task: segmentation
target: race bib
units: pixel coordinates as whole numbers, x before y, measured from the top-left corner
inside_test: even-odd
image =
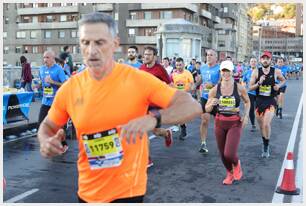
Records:
[[[43,92],[45,97],[50,97],[48,98],[53,97],[54,97],[54,92],[53,87],[44,87]]]
[[[106,131],[100,132],[93,134],[86,134],[82,135],[84,145],[89,164],[91,169],[98,169],[115,167],[121,165],[123,156],[123,152],[117,129],[114,128]]]
[[[265,86],[261,85],[259,87],[259,95],[264,96],[270,96],[271,94],[271,86],[269,85],[263,85]]]
[[[231,96],[232,97],[225,97],[221,96],[219,99],[219,112],[225,114],[237,114],[238,110],[239,111],[236,107],[236,102],[235,97]]]

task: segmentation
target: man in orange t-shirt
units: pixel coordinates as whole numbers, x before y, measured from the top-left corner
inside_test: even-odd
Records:
[[[171,79],[172,77],[174,87],[180,90],[188,92],[191,92],[194,82],[193,76],[192,75],[190,71],[186,69],[184,69],[184,60],[180,57],[176,59],[176,69],[171,75]],[[181,132],[179,138],[181,140],[185,140],[187,136],[186,128],[186,124],[181,124],[180,126],[181,128]]]
[[[134,69],[128,65],[116,64],[113,59],[113,54],[119,46],[119,40],[116,34],[116,25],[111,16],[97,11],[83,16],[79,23],[80,45],[84,61],[87,66],[85,70],[73,76],[59,89],[48,115],[41,124],[38,133],[38,139],[40,143],[40,151],[43,157],[50,158],[64,153],[64,147],[60,144],[65,137],[62,127],[70,117],[75,126],[79,143],[78,168],[79,175],[78,182],[78,196],[79,202],[119,202],[123,203],[134,202],[143,202],[143,198],[146,192],[147,178],[148,140],[147,133],[163,124],[177,124],[186,122],[200,115],[202,110],[200,105],[184,92],[175,90],[148,73]],[[148,107],[152,103],[163,108],[147,115]]]

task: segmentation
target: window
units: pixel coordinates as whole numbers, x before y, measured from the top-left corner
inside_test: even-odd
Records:
[[[7,37],[7,32],[3,32],[3,39],[6,39]]]
[[[131,12],[130,15],[130,19],[134,20],[137,19],[137,15],[136,12]]]
[[[33,8],[38,8],[38,3],[33,3]]]
[[[51,31],[47,30],[46,32],[45,30],[45,37],[46,39],[51,38]]]
[[[21,53],[21,49],[22,50],[20,46],[19,46],[15,48],[15,53]]]
[[[34,54],[38,53],[38,46],[33,46],[32,49],[32,53]]]
[[[10,47],[6,46],[5,45],[3,53],[6,54],[8,54],[9,50],[9,48]]]
[[[38,17],[36,16],[32,16],[32,23],[37,23],[38,21]]]
[[[28,16],[24,16],[22,20],[22,23],[30,23],[31,21],[30,17]]]
[[[75,54],[79,53],[79,47],[77,46],[73,46],[72,49],[72,53]]]
[[[47,16],[46,17],[46,22],[52,22],[53,20],[53,16],[49,15]]]
[[[8,24],[9,22],[9,18],[7,17],[5,17],[5,24]]]
[[[135,36],[135,29],[134,28],[130,28],[128,31],[128,36],[133,37],[131,36]]]
[[[48,46],[46,48],[47,51],[52,51],[52,47]]]
[[[22,39],[26,38],[26,32],[24,31],[18,31],[16,34],[17,39]]]
[[[191,57],[191,39],[183,39],[182,42],[182,56],[187,57]]]
[[[78,3],[72,3],[72,6],[78,6]]]
[[[152,12],[151,11],[148,11],[144,12],[144,19],[152,19]]]
[[[218,41],[218,47],[225,47],[225,41]]]
[[[28,46],[24,46],[24,53],[28,53],[29,49],[28,50]]]
[[[218,30],[218,34],[223,34],[224,36],[226,32],[225,31],[225,30]]]
[[[226,7],[223,8],[224,13],[227,13],[228,12],[228,8]]]
[[[32,39],[36,39],[37,37],[37,32],[35,31],[31,31],[30,34],[30,38]]]
[[[161,11],[160,14],[160,18],[163,19],[171,19],[172,17],[172,11]]]
[[[166,41],[166,56],[171,57],[179,55],[179,54],[176,52],[181,51],[179,42],[180,42],[178,38],[167,38]]]
[[[47,7],[50,7],[48,8],[53,7],[53,4],[51,3],[47,3]]]
[[[67,3],[61,3],[61,7],[63,7],[67,6]]]
[[[155,34],[153,33],[157,30],[154,28],[145,28],[144,30],[145,36],[154,36]]]
[[[76,38],[77,36],[77,31],[75,30],[71,30],[71,38]]]
[[[60,15],[60,21],[63,22],[67,21],[67,16],[65,15]]]
[[[58,36],[60,38],[65,38],[65,31],[59,31]]]

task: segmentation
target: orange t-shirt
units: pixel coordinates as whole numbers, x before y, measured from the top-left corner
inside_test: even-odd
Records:
[[[149,104],[153,103],[163,108],[167,107],[175,93],[175,89],[170,87],[150,74],[142,71],[137,70],[127,65],[119,64],[115,63],[115,66],[110,74],[102,80],[98,81],[90,77],[88,69],[78,74],[73,76],[63,85],[59,89],[48,115],[50,120],[59,125],[63,125],[70,116],[76,129],[79,146],[78,166],[79,176],[79,186],[78,195],[87,202],[110,202],[116,199],[125,198],[144,195],[146,191],[147,177],[148,149],[148,140],[147,133],[141,141],[138,137],[135,144],[128,144],[125,140],[121,141],[123,153],[123,156],[121,165],[108,168],[91,169],[84,144],[83,134],[91,134],[111,129],[124,124],[135,118],[146,115]]]
[[[189,84],[194,82],[193,77],[190,71],[189,71],[185,69],[182,72],[176,71],[172,73],[172,77],[173,81],[175,87],[180,90],[189,91],[191,89]]]

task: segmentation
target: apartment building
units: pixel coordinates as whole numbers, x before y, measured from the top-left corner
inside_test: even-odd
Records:
[[[239,26],[237,21],[239,14],[237,4],[231,4],[185,3],[122,3],[122,4],[110,3],[6,3],[3,8],[4,24],[4,64],[19,65],[19,56],[24,55],[29,59],[33,66],[38,66],[42,64],[42,56],[44,51],[51,49],[59,54],[65,45],[69,45],[72,49],[73,60],[77,64],[82,62],[78,40],[78,26],[77,22],[82,15],[94,11],[99,11],[107,13],[115,19],[118,25],[118,34],[120,38],[120,48],[116,51],[115,58],[126,57],[127,49],[130,45],[136,45],[139,49],[139,53],[143,53],[143,48],[148,45],[155,46],[158,48],[160,58],[165,57],[181,56],[187,61],[194,57],[205,62],[205,51],[210,48],[216,49],[220,57],[224,57],[229,55],[237,59],[237,43],[238,39],[237,32]],[[238,31],[245,34],[247,27],[245,25]]]
[[[24,54],[29,60],[34,67],[42,64],[42,56],[44,51],[49,50],[53,50],[57,55],[62,51],[64,46],[69,45],[71,48],[71,52],[75,63],[81,63],[82,60],[78,43],[78,27],[77,22],[80,18],[82,14],[94,11],[102,11],[113,15],[113,4],[88,4],[84,3],[80,4],[76,3],[19,3],[15,4],[11,3],[6,3],[4,6],[4,30],[3,34],[4,42],[4,64],[16,65],[16,66],[20,65],[19,57]]]

